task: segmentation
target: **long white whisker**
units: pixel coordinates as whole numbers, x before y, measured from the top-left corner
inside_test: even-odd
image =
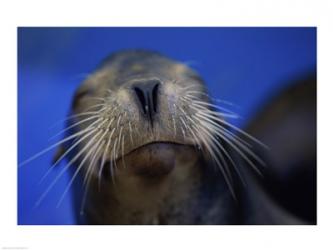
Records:
[[[206,115],[199,114],[197,115],[202,117],[205,116],[210,118],[216,121],[226,125],[230,127],[239,132],[245,136],[258,144],[267,149],[270,149],[267,146],[254,137],[247,133],[241,129],[233,125],[218,117],[209,115],[208,114]]]
[[[221,130],[220,132],[220,127],[215,124],[215,123],[208,119],[203,117],[200,118],[203,119],[210,123],[211,125],[215,126],[216,129],[215,129],[219,136],[227,142],[232,146],[235,146],[232,141],[229,140]],[[234,142],[249,154],[262,165],[265,166],[265,165],[264,161],[257,156],[247,147],[241,143],[240,143],[237,141]],[[257,170],[257,167],[253,167],[258,171],[260,170]],[[248,160],[246,161],[251,161],[246,157]],[[253,165],[255,164],[250,164]],[[200,120],[199,118],[198,120]]]
[[[67,164],[57,176],[43,193],[37,201],[35,205],[37,207],[46,196],[51,189],[56,183],[60,178],[75,161],[81,156],[88,147],[92,144],[96,137],[102,133],[102,131],[98,131],[94,136],[85,146],[71,161]]]
[[[50,140],[51,140],[56,137],[72,128],[73,128],[83,123],[93,119],[98,118],[101,116],[99,115],[96,115],[89,117],[82,120],[73,124],[73,125],[67,127],[56,134],[54,136],[50,137],[49,141]]]
[[[233,148],[248,162],[256,171],[257,172],[261,175],[262,175],[260,171],[250,159],[238,148],[227,138],[222,134],[219,133],[219,136],[227,142],[228,142],[229,145]],[[263,163],[261,160],[260,163]],[[202,119],[204,119],[203,117]]]
[[[183,135],[184,141],[186,138],[185,132],[183,126],[181,126],[181,130]]]
[[[57,204],[57,207],[59,207],[68,191],[69,190],[77,175],[81,169],[83,165],[89,157],[94,151],[94,149],[100,144],[96,143],[90,150],[86,155],[78,167],[76,171],[72,177],[70,181],[66,187],[66,188],[63,193]],[[94,158],[96,156],[97,152],[97,150],[95,150]],[[89,165],[88,172],[90,167]],[[103,138],[103,136],[100,137]]]
[[[94,162],[96,157],[99,152],[101,147],[103,146],[103,142],[102,141],[105,137],[108,131],[107,128],[102,135],[98,140],[96,143],[96,145],[99,145],[96,149],[92,159],[89,166],[88,167],[86,174],[84,178],[84,181],[83,181],[85,184],[88,177],[90,171],[91,171],[93,166],[93,162]]]
[[[98,100],[104,102],[105,102],[105,98],[99,97],[87,97],[87,99],[92,100]]]
[[[197,112],[205,114],[217,115],[221,117],[222,116],[223,118],[227,118],[238,119],[240,118],[240,116],[236,114],[232,114],[220,112],[213,111],[209,109],[206,107],[201,107],[197,109]],[[198,105],[192,105],[195,106],[200,106]]]
[[[232,196],[236,199],[236,196],[234,191],[233,186],[231,182],[231,179],[229,179],[229,176],[223,166],[219,159],[220,158],[217,158],[215,153],[211,147],[209,141],[208,143],[206,139],[200,132],[200,128],[198,128],[196,124],[192,124],[194,125],[193,127],[197,132],[197,133],[204,145],[206,149],[209,153],[210,155],[218,166],[221,171],[223,175],[227,185],[230,191]]]
[[[226,151],[222,145],[220,143],[211,133],[213,133],[207,128],[209,128],[208,124],[205,124],[200,121],[201,126],[200,126],[200,130],[206,134],[206,135],[212,140],[210,141],[215,142],[211,144],[215,150],[215,152],[219,152],[218,147],[224,154]],[[229,169],[228,165],[223,156],[223,154],[219,155],[220,156],[221,156],[222,163],[225,165],[225,169],[230,179],[232,179],[231,174],[229,170]],[[197,125],[198,126],[199,128],[199,125]],[[213,131],[214,133],[214,130]]]
[[[219,129],[223,130],[220,132],[224,132],[224,134],[230,138],[230,139],[239,141],[241,143],[245,145],[249,148],[252,148],[252,145],[241,138],[227,129],[222,126],[219,126]]]
[[[245,146],[249,148],[252,147],[250,144],[243,140],[241,138],[234,134],[232,132],[225,128],[215,121],[207,117],[199,115],[199,113],[197,113],[196,116],[199,116],[200,119],[203,119],[211,124],[216,130],[216,131],[221,137],[225,135],[229,137],[227,138],[230,138],[235,141],[238,141]]]
[[[77,118],[82,116],[93,115],[97,115],[101,113],[102,111],[106,110],[106,108],[102,108],[104,109],[101,109],[97,111],[84,112],[68,116],[67,117],[56,122],[48,128],[50,129],[54,128],[56,126],[61,123],[62,123],[71,119]]]
[[[173,104],[175,112],[176,113],[172,114],[173,125],[174,131],[174,136],[176,139],[177,131],[176,125],[175,116],[177,116],[177,108],[175,104]]]
[[[40,180],[39,183],[40,184],[49,174],[58,163],[70,152],[76,147],[85,139],[93,133],[97,131],[96,130],[92,130],[85,135],[76,142],[63,154],[61,156],[48,170],[43,176]]]
[[[200,94],[205,96],[209,98],[209,99],[215,101],[213,102],[217,102],[222,103],[227,105],[232,106],[239,108],[241,107],[237,105],[228,101],[212,97],[212,96],[207,93],[199,91],[189,90],[191,91],[186,91],[186,94]]]
[[[195,142],[200,149],[202,146],[200,141],[198,137],[193,131],[193,130],[189,124],[188,129],[188,130],[192,135],[195,141]],[[191,124],[193,125],[193,119]],[[182,117],[179,118],[182,119]]]
[[[245,181],[243,180],[242,176],[239,171],[236,164],[228,153],[220,143],[220,142],[215,139],[210,133],[211,132],[207,131],[206,134],[207,135],[211,138],[224,153],[226,156],[230,161],[234,167],[240,178],[243,184],[245,185]],[[220,166],[220,168],[222,172],[226,179],[227,178],[228,178],[226,175],[228,173],[228,175],[231,180],[231,175],[228,169],[226,169],[227,172],[224,172],[224,169],[221,169],[224,168]],[[191,124],[194,126],[196,126],[196,122],[191,118],[191,115],[187,115],[186,118],[190,120]],[[199,130],[202,130],[204,133],[205,126],[201,128],[202,129],[197,128],[197,132]],[[185,111],[180,107],[179,107],[181,111],[184,115],[186,115]],[[230,185],[228,184],[229,180],[227,180],[228,187],[232,189],[231,184],[230,182]],[[227,165],[226,161],[222,158],[223,163],[227,166]],[[211,149],[207,149],[210,153],[212,156],[212,151]],[[194,137],[195,138],[196,137],[194,133],[190,130],[190,131]],[[201,121],[199,120],[198,120],[200,125]],[[219,165],[221,165],[218,161],[217,163]],[[208,145],[210,144],[206,142],[207,146]],[[223,157],[224,156],[222,154],[221,157]],[[206,127],[209,128],[209,126]]]
[[[106,107],[106,106],[105,102],[101,102],[101,103],[95,105],[89,106],[89,108],[85,111],[90,111],[90,110],[95,108],[98,107]]]
[[[238,148],[237,147],[233,142],[228,139],[224,137],[223,139],[227,142],[228,142],[230,146],[231,146],[246,160],[253,168],[258,174],[262,176],[262,174],[260,170],[258,168],[244,153]],[[260,163],[264,165],[264,162],[261,161]]]
[[[226,156],[234,167],[243,184],[246,185],[246,184],[236,164],[229,154],[228,152],[221,144],[211,133],[216,134],[217,131],[213,127],[212,131],[209,131],[210,126],[204,126],[203,124],[202,129],[202,130],[207,132],[205,133],[213,140],[215,144]],[[231,175],[228,169],[226,169],[228,172],[231,179]],[[223,160],[224,164],[225,163],[227,167],[229,165]],[[198,119],[199,122],[202,123],[202,121]],[[223,157],[222,154],[221,156]]]
[[[125,135],[123,135],[122,138],[122,159],[123,167],[127,168],[126,167],[126,166],[124,158],[124,141]]]
[[[195,88],[199,85],[193,84],[191,84],[185,87],[178,87],[182,90],[185,90],[187,93],[187,90],[193,88]]]
[[[132,146],[134,145],[133,137],[132,134],[133,132],[130,120],[129,122],[129,126],[130,138]]]
[[[235,144],[242,148],[245,151],[250,155],[263,166],[266,166],[265,162],[259,157],[250,150],[244,145],[241,143],[240,143],[237,141],[232,142],[229,138],[224,137],[223,139],[229,142],[229,144],[232,143],[235,145]]]
[[[97,185],[99,185],[99,189],[100,189],[101,183],[101,177],[105,162],[105,159],[110,146],[112,136],[113,136],[115,129],[114,127],[110,133],[106,147],[104,152],[100,166],[99,172],[98,175],[99,184]],[[108,127],[112,126],[111,125],[111,122],[110,125]],[[112,120],[114,120],[113,118]]]
[[[116,170],[117,169],[116,160],[116,149],[119,137],[117,137],[114,142],[111,154],[112,155],[111,157],[112,161],[110,163],[110,170],[113,183],[115,183],[114,174],[113,170]]]
[[[184,126],[185,129],[188,130],[188,126],[182,117],[179,117]]]
[[[230,114],[234,115],[238,115],[237,114],[229,109],[222,107],[218,105],[203,101],[202,101],[196,97],[191,95],[186,95],[182,97],[180,97],[188,101],[190,101],[193,106],[202,107],[210,107],[227,112]]]
[[[19,164],[19,167],[21,167],[25,165],[38,157],[58,146],[65,142],[70,140],[83,134],[93,129],[94,129],[93,125],[100,121],[98,120],[97,120],[93,123],[87,128],[72,135],[67,137],[64,139],[50,146],[38,153],[31,157]]]
[[[92,176],[92,173],[91,173],[88,179],[84,192],[83,198],[81,203],[80,214],[82,215],[84,212],[85,203],[86,203],[87,194],[90,184]]]

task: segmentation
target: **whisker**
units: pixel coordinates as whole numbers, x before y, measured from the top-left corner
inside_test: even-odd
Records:
[[[239,171],[237,166],[234,161],[231,157],[226,149],[221,145],[219,141],[218,141],[209,133],[212,133],[206,130],[206,135],[208,132],[208,136],[213,140],[226,156],[233,166],[241,180],[244,185],[246,185],[246,184],[240,172]],[[186,118],[190,120],[191,124],[192,124],[195,126],[197,123],[190,117],[193,115],[186,115],[186,113],[180,106],[179,108],[181,111],[186,117]],[[228,175],[231,180],[231,174],[227,167],[226,171],[228,171]],[[225,161],[223,157],[222,160],[226,166],[228,165]],[[205,127],[209,128],[209,126],[204,126],[202,129],[202,130],[206,128]],[[199,119],[197,119],[200,125],[201,121],[200,119]],[[212,132],[214,133],[216,132],[214,128]],[[192,133],[194,137],[196,136],[194,135],[196,134]],[[210,151],[212,151],[211,149]]]
[[[236,197],[232,183],[230,178],[225,169],[220,161],[218,157],[216,157],[216,154],[210,146],[210,144],[206,139],[200,132],[200,128],[198,128],[196,124],[192,124],[195,125],[192,127],[196,130],[199,137],[205,146],[205,148],[209,153],[211,157],[215,162],[219,168],[223,176],[230,191],[232,196],[236,199]]]
[[[88,180],[85,186],[85,188],[82,200],[81,202],[80,215],[84,214],[84,208],[87,196],[88,191],[90,184],[91,179],[93,174],[92,171],[89,175],[89,170],[95,163],[94,157],[95,159],[97,154],[99,150],[99,148],[104,144],[102,143],[95,151],[95,153],[92,160],[91,160],[90,164],[86,173],[85,180],[88,175]],[[103,138],[103,137],[104,136],[100,137]],[[98,145],[98,144],[99,143],[95,144]]]
[[[43,176],[40,180],[39,183],[39,184],[43,182],[44,180],[54,168],[57,164],[59,164],[64,157],[76,147],[85,139],[93,133],[96,131],[94,130],[93,130],[89,132],[81,138],[74,144],[63,154],[61,156],[48,170]]]
[[[227,125],[227,126],[232,128],[245,136],[258,144],[267,149],[269,149],[268,146],[267,146],[257,139],[244,131],[241,129],[233,125],[218,117],[212,116],[207,114],[207,115],[200,114],[200,115],[208,117],[211,119],[221,123]]]
[[[181,126],[181,130],[183,135],[184,141],[186,139],[185,132],[183,126]]]
[[[122,115],[120,115],[117,121],[117,129],[119,127],[120,121],[122,117]]]
[[[89,117],[73,124],[73,125],[67,127],[51,137],[50,138],[49,140],[51,140],[65,132],[72,128],[73,128],[83,123],[93,119],[101,117],[99,115],[95,115],[90,117]]]
[[[61,123],[62,123],[69,120],[83,116],[92,115],[97,115],[101,113],[103,111],[107,109],[106,108],[96,111],[94,111],[84,112],[73,115],[67,116],[67,117],[56,122],[52,125],[48,128],[50,129],[54,129],[53,128]]]
[[[38,153],[31,157],[19,164],[19,167],[21,167],[25,165],[38,157],[49,151],[65,142],[66,142],[87,132],[95,128],[93,127],[92,126],[98,122],[100,121],[98,120],[97,120],[93,123],[87,128],[72,135],[67,137],[64,139],[50,146]]]
[[[245,145],[249,148],[252,148],[252,145],[241,138],[227,129],[222,126],[219,126],[219,127],[225,135],[229,137],[230,139],[239,141],[241,143]]]
[[[112,183],[115,184],[114,168],[114,160],[112,159],[111,158],[109,166],[110,170],[111,180],[112,178]],[[112,156],[112,153],[111,154]]]
[[[96,147],[96,150],[94,154],[90,164],[88,168],[83,182],[86,183],[87,178],[88,174],[91,170],[93,165],[92,163],[93,163],[96,157],[99,152],[101,147],[102,147],[104,142],[101,141],[105,138],[105,137],[108,132],[107,128],[102,135],[95,144],[100,146]]]
[[[81,156],[88,147],[92,144],[94,139],[102,133],[102,131],[98,131],[94,136],[85,146],[72,160],[68,163],[56,177],[42,194],[35,204],[35,207],[37,207],[46,196],[52,188],[61,177],[76,160]],[[78,172],[78,170],[77,170],[74,175],[74,179],[77,174]],[[78,169],[80,169],[79,167]]]
[[[184,126],[184,128],[188,130],[188,126],[182,117],[179,117]]]
[[[80,164],[77,168],[69,183],[67,185],[63,193],[58,202],[56,207],[58,208],[62,202],[65,196],[69,190],[71,186],[79,172],[82,168],[84,164],[89,157],[94,151],[95,147],[96,149],[98,145],[97,142],[87,153],[83,160],[82,160]],[[89,172],[89,167],[88,170]]]
[[[182,90],[186,90],[185,91],[192,88],[196,88],[199,86],[195,84],[189,84],[188,86],[184,87],[178,87]]]
[[[172,116],[173,124],[174,139],[175,137],[176,139],[176,124],[174,116]]]
[[[176,125],[175,116],[177,116],[177,108],[175,104],[173,104],[175,112],[176,113],[172,114],[173,123],[174,131],[174,136],[175,138],[177,134],[177,130]]]
[[[202,126],[196,125],[201,128],[199,129],[206,134],[214,143],[210,144],[214,147],[216,153],[220,151],[216,148],[218,148],[224,152],[225,154],[226,150],[224,148],[216,138],[212,135],[212,131],[209,130],[207,124],[202,124],[202,120],[201,123],[200,121],[201,125]],[[232,179],[230,171],[227,163],[224,158],[222,154],[218,154],[218,156],[221,156],[222,163],[225,165],[225,169],[230,179]],[[214,130],[213,131],[214,133]]]
[[[122,139],[122,162],[124,167],[126,168],[126,166],[124,158],[124,140],[125,136],[123,134]]]
[[[85,188],[83,198],[81,204],[80,213],[81,215],[84,214],[84,209],[86,201],[87,195],[88,190],[90,185],[92,174],[93,173],[91,173],[88,179],[88,181]]]
[[[215,98],[210,95],[207,93],[199,91],[191,90],[190,91],[186,91],[186,94],[200,94],[207,97],[211,100],[215,102],[217,102],[225,104],[229,106],[233,106],[234,107],[239,108],[241,107],[229,101],[223,100],[224,99]]]
[[[105,136],[105,132],[100,138],[96,144],[96,148],[95,146],[91,151],[92,152],[91,155],[92,157],[89,164],[84,177],[83,184],[83,185],[87,187],[87,182],[93,174],[93,170],[94,166],[96,163],[98,159],[97,155],[99,154],[104,144],[104,140],[103,140]]]
[[[204,117],[202,117],[200,118],[205,120],[214,126],[215,125],[216,127],[216,131],[221,138],[225,140],[225,141],[229,143],[229,145],[233,147],[234,149],[235,147],[238,149],[224,134],[223,132],[219,133],[219,129],[221,128],[212,122],[212,121]],[[257,156],[248,148],[244,145],[242,144],[235,141],[235,143],[237,142],[238,147],[239,146],[249,154],[262,165],[265,166],[265,165],[264,161]],[[253,162],[246,157],[242,157],[253,164],[251,164],[249,165],[254,166],[255,169],[260,172],[257,168],[253,163],[252,163]],[[200,120],[199,118],[198,120]]]
[[[197,116],[201,119],[204,119],[214,126],[218,132],[219,131],[222,135],[228,134],[226,135],[231,136],[228,138],[233,138],[231,139],[239,141],[243,144],[250,148],[253,145],[251,145],[247,142],[242,139],[236,135],[234,134],[230,131],[222,126],[218,122],[213,120],[208,117],[204,116],[206,115],[204,114],[197,113],[196,116]]]
[[[198,138],[193,131],[193,130],[190,125],[188,126],[187,127],[189,132],[192,134],[195,141],[198,146],[201,147],[201,144]],[[191,120],[189,121],[193,123],[191,124],[194,124],[193,120],[189,117],[187,117],[185,112],[182,111],[186,118]],[[179,118],[182,119],[182,117]]]
[[[133,130],[132,129],[131,123],[129,120],[129,124],[130,138],[132,146],[134,145],[133,137],[132,134]]]
[[[105,160],[108,150],[110,146],[112,136],[115,130],[115,129],[114,127],[110,133],[109,137],[104,153],[100,166],[100,169],[98,175],[99,185],[98,183],[99,187],[99,191],[100,190],[101,182],[101,177],[105,162]],[[111,125],[110,123],[109,128]]]
[[[234,148],[244,159],[245,160],[249,163],[256,172],[261,176],[263,176],[261,172],[258,168],[239,148],[237,148],[237,146],[228,139],[226,138],[222,138],[227,142],[228,142],[230,146]]]
[[[90,106],[89,107],[86,111],[89,111],[94,108],[99,107],[103,107],[107,108],[105,100],[97,104]]]
[[[112,149],[113,153],[112,151],[113,155],[113,158],[112,156],[113,161],[113,165],[115,168],[116,169],[117,169],[116,158],[116,149],[118,142],[119,137],[117,137],[115,141],[113,151]],[[117,154],[118,156],[118,153]]]
[[[202,129],[204,131],[206,131],[207,135],[212,139],[219,149],[223,152],[234,167],[234,168],[241,180],[244,185],[246,185],[245,181],[242,176],[236,164],[229,154],[228,152],[221,144],[211,133],[216,134],[217,131],[214,129],[213,128],[211,132],[209,131],[208,130],[209,126],[203,126]],[[230,172],[227,167],[227,169],[227,170],[229,173],[230,178],[232,178]],[[223,161],[227,166],[229,165],[223,159]],[[201,120],[200,122],[202,122]]]
[[[207,102],[202,101],[195,99],[195,96],[186,95],[182,97],[180,97],[189,100],[193,106],[200,107],[209,107],[216,108],[216,109],[224,111],[229,113],[229,115],[233,115],[238,117],[238,115],[234,112],[229,109],[221,107],[221,106]]]
[[[203,108],[198,108],[197,111],[198,113],[202,113],[207,114],[207,113],[218,116],[223,116],[221,117],[225,118],[239,119],[241,117],[237,114],[232,114],[221,112],[212,111],[212,110],[205,108],[207,107],[201,107]],[[192,105],[195,106],[197,105]]]
[[[263,166],[266,166],[265,162],[259,157],[250,150],[244,145],[243,144],[238,142],[239,141],[234,141],[235,144],[239,146],[240,147],[250,155],[258,162]],[[231,143],[233,143],[231,140],[225,137],[223,139],[230,142]]]
[[[105,102],[105,98],[99,97],[86,97],[86,99],[91,100],[99,100],[103,102]]]

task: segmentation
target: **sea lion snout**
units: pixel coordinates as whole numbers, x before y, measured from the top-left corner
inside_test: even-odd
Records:
[[[152,126],[153,126],[153,119],[156,112],[157,114],[158,108],[158,94],[159,96],[158,90],[160,85],[160,81],[158,80],[149,80],[145,81],[139,81],[134,83],[132,87],[135,96],[137,101],[137,103],[145,118],[149,119],[149,120]]]

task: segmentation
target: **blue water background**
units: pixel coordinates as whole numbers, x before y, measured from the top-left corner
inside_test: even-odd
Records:
[[[243,127],[254,115],[259,106],[277,92],[285,87],[293,79],[315,70],[316,66],[316,28],[308,28],[18,28],[18,161],[21,162],[53,143],[48,139],[63,128],[63,122],[52,128],[49,128],[67,115],[73,93],[85,76],[90,73],[105,56],[121,49],[143,48],[155,50],[172,58],[186,63],[199,72],[204,79],[212,96],[237,104],[233,109],[243,117],[234,123]],[[43,182],[39,184],[40,179],[49,168],[54,151],[54,149],[24,166],[18,172],[18,224],[75,224],[70,191],[58,209],[56,205],[69,180],[69,174],[64,174],[39,206],[35,207],[35,203],[43,192],[60,172],[64,164],[55,169]]]

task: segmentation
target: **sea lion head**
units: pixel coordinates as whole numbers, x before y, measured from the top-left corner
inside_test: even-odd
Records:
[[[81,157],[81,166],[86,172],[99,178],[106,174],[116,175],[115,169],[120,170],[128,165],[130,174],[147,177],[154,177],[166,175],[172,171],[179,154],[196,156],[196,150],[201,146],[203,138],[207,144],[210,139],[199,129],[210,124],[199,124],[205,122],[200,118],[211,109],[203,81],[197,73],[185,65],[167,58],[155,52],[139,51],[125,51],[113,55],[105,59],[97,69],[82,84],[76,92],[72,108],[73,118],[69,125],[74,130],[71,130],[72,135],[79,133],[79,139],[85,137],[78,145],[78,153],[82,152]],[[189,157],[193,160],[197,157]]]

